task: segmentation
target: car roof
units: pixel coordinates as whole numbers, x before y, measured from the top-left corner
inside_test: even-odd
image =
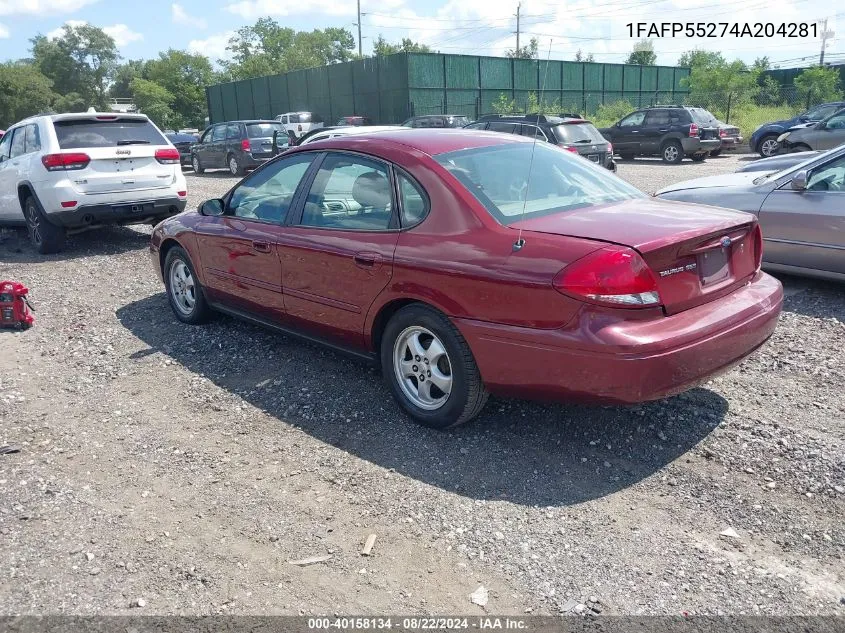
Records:
[[[393,143],[417,150],[429,155],[434,155],[467,149],[472,149],[521,142],[531,143],[532,139],[523,136],[476,130],[466,130],[462,128],[410,128],[399,126],[374,132],[372,140],[377,140],[379,144]],[[372,130],[368,129],[355,134],[347,134],[319,141],[320,148],[347,149],[363,149],[366,145]],[[311,144],[294,148],[307,147]]]

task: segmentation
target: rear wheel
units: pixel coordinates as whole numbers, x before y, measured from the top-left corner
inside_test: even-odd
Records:
[[[64,229],[49,222],[33,195],[29,195],[24,202],[24,210],[30,241],[40,254],[52,254],[61,251],[64,245],[66,233]]]
[[[192,324],[199,324],[207,321],[212,315],[211,310],[206,301],[203,291],[187,253],[181,247],[175,246],[169,250],[165,259],[164,274],[165,286],[169,302],[174,313],[181,322]]]
[[[203,174],[205,170],[202,166],[198,156],[194,155],[192,157],[192,167],[193,171],[197,174]]]
[[[683,149],[680,142],[676,140],[672,140],[665,143],[661,149],[661,156],[664,162],[672,164],[677,164],[681,162],[684,156]]]
[[[382,337],[380,354],[383,374],[394,396],[405,411],[422,425],[441,430],[456,426],[472,419],[480,412],[486,402],[488,395],[482,383],[480,373],[467,343],[447,317],[431,307],[421,304],[412,304],[398,311],[388,323]]]
[[[230,172],[233,176],[241,176],[244,174],[244,170],[240,165],[236,155],[231,154],[228,159],[228,165]]]
[[[762,157],[769,157],[777,154],[779,148],[779,144],[777,140],[777,135],[768,135],[762,138],[758,146],[758,151]]]
[[[713,150],[708,154],[712,157],[717,157],[722,153],[722,149],[721,148],[719,149]]]
[[[707,155],[706,153],[702,153],[700,154],[696,154],[691,156],[691,160],[695,162],[703,162],[705,159]]]

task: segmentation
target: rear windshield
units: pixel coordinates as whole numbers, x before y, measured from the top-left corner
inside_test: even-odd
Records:
[[[716,117],[708,111],[702,108],[689,108],[693,121],[698,124],[716,124],[717,122]]]
[[[308,123],[312,122],[317,123],[322,123],[323,119],[319,115],[312,113],[299,113],[290,115],[290,123]]]
[[[247,132],[249,138],[268,138],[273,136],[274,131],[278,131],[280,135],[286,135],[287,134],[281,123],[251,123],[246,124]]]
[[[525,218],[533,218],[574,209],[646,197],[643,193],[600,167],[595,166],[582,158],[550,144],[510,143],[502,145],[464,150],[437,155],[435,159],[456,177],[501,224],[508,225]]]
[[[113,120],[62,120],[53,122],[60,149],[66,149],[108,147],[137,144],[168,145],[167,141],[148,120],[117,119]]]
[[[575,144],[590,144],[605,143],[606,140],[591,123],[573,123],[557,125],[553,128],[555,135],[560,142]]]

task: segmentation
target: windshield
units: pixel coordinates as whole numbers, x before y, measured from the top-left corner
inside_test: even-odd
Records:
[[[553,128],[555,135],[560,142],[576,144],[580,143],[587,144],[607,143],[606,140],[591,123],[575,123],[571,124],[564,124],[558,125]]]
[[[639,190],[578,156],[549,144],[538,144],[532,149],[532,143],[509,143],[504,145],[456,151],[435,156],[436,160],[454,175],[501,224],[508,225],[523,218],[532,218],[574,209],[645,197]]]
[[[54,127],[60,149],[111,147],[130,144],[147,145],[167,145],[167,141],[148,120],[115,118],[99,120],[81,119],[59,120],[54,122]]]
[[[281,123],[251,123],[246,125],[248,137],[251,138],[267,138],[272,137],[274,131],[278,131],[280,136],[285,136],[286,138],[287,133],[284,129]]]

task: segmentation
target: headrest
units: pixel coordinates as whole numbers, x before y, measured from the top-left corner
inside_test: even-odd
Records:
[[[390,184],[386,176],[376,171],[370,171],[358,176],[353,186],[352,192],[352,196],[356,203],[364,207],[387,208],[391,202]]]

